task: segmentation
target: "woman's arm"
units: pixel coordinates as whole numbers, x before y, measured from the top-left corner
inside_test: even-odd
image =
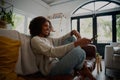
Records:
[[[55,46],[58,46],[62,44],[62,42],[65,42],[63,41],[70,37],[74,35],[77,39],[80,39],[81,37],[78,31],[74,30],[72,30],[72,31],[63,36],[59,38],[53,38],[53,42]]]
[[[69,44],[64,45],[56,47],[51,46],[47,43],[45,41],[41,41],[39,37],[35,37],[31,39],[31,43],[32,49],[33,49],[35,53],[40,54],[47,55],[45,56],[52,57],[62,57],[63,56],[68,52],[75,47],[74,44],[74,42],[73,42]]]
[[[80,46],[80,47],[85,46],[91,42],[91,40],[90,39],[82,38],[83,39],[78,39],[77,41],[64,45],[56,47],[51,46],[48,42],[47,44],[47,41],[44,41],[39,38],[39,37],[35,37],[31,39],[31,44],[32,48],[36,54],[41,54],[45,55],[49,57],[61,57],[65,55],[66,54],[75,47]]]

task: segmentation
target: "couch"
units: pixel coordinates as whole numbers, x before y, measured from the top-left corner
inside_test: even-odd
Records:
[[[35,55],[34,55],[30,46],[30,36],[28,35],[23,34],[18,32],[19,31],[12,30],[0,29],[0,39],[1,37],[0,45],[1,45],[0,49],[4,51],[4,53],[2,52],[0,52],[0,60],[1,60],[0,63],[1,65],[0,66],[0,77],[1,77],[1,73],[2,74],[3,74],[6,70],[3,68],[5,67],[9,70],[7,71],[9,72],[5,73],[7,75],[8,73],[11,74],[11,72],[14,72],[14,76],[16,73],[15,80],[44,80],[71,80],[75,77],[71,75],[57,75],[53,77],[49,76],[47,77],[43,77],[41,76],[37,73],[35,72],[38,72],[38,68],[36,66]],[[89,45],[85,47],[82,48],[85,50],[86,54],[87,58],[86,56],[87,65],[91,72],[92,71],[95,69],[95,63],[96,51],[96,47],[93,45]],[[11,67],[9,67],[3,66],[1,63],[3,63],[8,66],[8,63],[10,64],[14,63],[15,64]],[[2,47],[7,44],[5,43],[8,42],[7,47],[9,43],[10,46],[10,50],[6,49],[6,45],[4,49],[3,47],[2,49]],[[15,49],[19,51],[15,53],[14,49],[15,47],[17,48],[18,46],[18,49]],[[6,59],[6,56],[1,56],[2,55],[7,55],[7,58],[11,57],[10,59]],[[4,61],[6,61],[9,60],[9,62],[7,63]],[[2,73],[1,72],[1,71],[4,72]],[[12,77],[11,80],[13,80]],[[10,55],[12,54],[13,56]],[[12,48],[13,50],[11,50]],[[14,62],[13,60],[14,58]],[[6,78],[5,80],[7,80]],[[10,80],[9,78],[8,80]],[[16,45],[13,45],[14,44]]]
[[[120,79],[120,43],[115,42],[111,42],[113,43],[110,43],[110,45],[106,45],[105,48],[105,60],[104,58],[105,62],[105,74],[109,77],[119,77]]]

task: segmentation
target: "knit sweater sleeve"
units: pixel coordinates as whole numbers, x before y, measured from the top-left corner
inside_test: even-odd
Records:
[[[74,48],[74,43],[73,42],[68,44],[56,47],[55,47],[48,45],[48,43],[42,40],[38,37],[35,37],[31,39],[31,45],[34,53],[35,51],[36,54],[40,54],[45,55],[49,57],[54,57],[52,58],[57,57],[62,57],[63,56],[72,49]]]

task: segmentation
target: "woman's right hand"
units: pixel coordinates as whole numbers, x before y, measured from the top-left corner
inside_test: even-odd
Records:
[[[80,33],[77,31],[76,30],[72,30],[71,33],[71,35],[75,35],[77,39],[81,38]]]
[[[80,46],[82,47],[87,45],[87,44],[91,43],[91,39],[83,38],[79,39],[78,40],[74,42],[75,47]]]

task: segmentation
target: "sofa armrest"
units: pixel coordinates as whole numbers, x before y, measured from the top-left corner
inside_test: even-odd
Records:
[[[88,45],[81,48],[85,50],[84,51],[86,52],[86,58],[91,58],[91,59],[96,57],[96,46],[91,44]]]
[[[112,63],[113,58],[112,60],[113,56],[114,51],[113,46],[107,45],[105,47],[105,67],[111,67],[112,65],[111,66]]]
[[[87,66],[91,72],[95,69],[96,57],[96,46],[91,44],[88,45],[81,48],[84,49],[85,53],[86,51],[86,56]]]

